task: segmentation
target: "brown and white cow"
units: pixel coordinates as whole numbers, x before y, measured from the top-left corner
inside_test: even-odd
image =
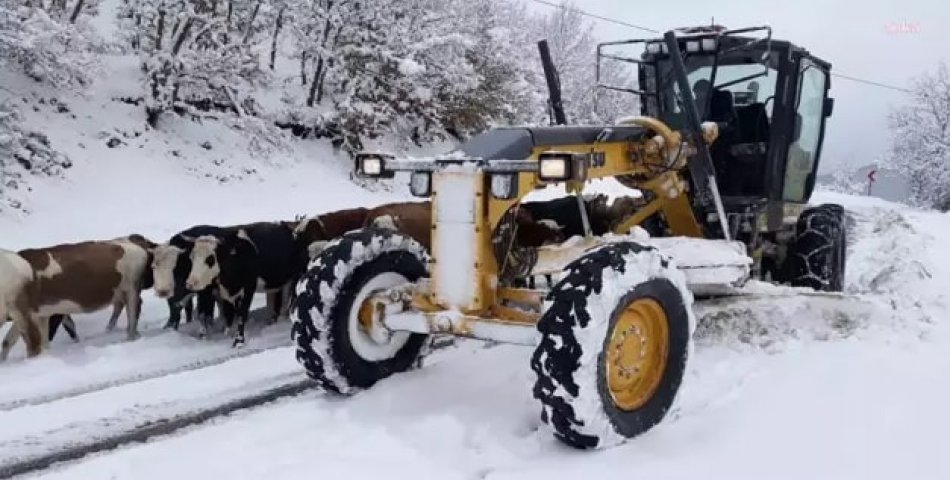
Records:
[[[33,357],[39,354],[41,346],[40,330],[37,324],[33,322],[30,313],[30,293],[35,275],[30,265],[23,257],[12,251],[0,249],[0,325],[4,324],[8,318],[12,320],[13,325],[7,335],[13,337],[24,336],[27,347],[27,356]],[[9,349],[4,348],[0,355],[0,360],[6,360],[9,354]]]
[[[432,208],[430,200],[420,202],[402,202],[383,204],[368,210],[363,226],[395,230],[412,238],[421,244],[427,251],[431,251],[432,213]]]
[[[149,274],[150,252],[128,238],[103,241],[90,241],[24,250],[18,252],[32,267],[34,278],[29,298],[29,310],[34,323],[40,328],[42,350],[48,347],[49,317],[59,314],[64,315],[94,312],[113,305],[113,313],[107,328],[114,328],[121,308],[126,308],[128,321],[127,338],[134,341],[139,335],[137,329],[141,301],[140,292],[148,287],[151,280]],[[15,332],[9,332],[3,342],[1,355],[7,354],[20,336]]]
[[[70,315],[56,314],[49,317],[49,327],[48,340],[51,342],[60,326],[62,325],[74,342],[78,342],[78,336],[76,332],[75,322]],[[128,241],[134,243],[147,250],[151,254],[154,250],[157,244],[140,234],[132,234],[127,236],[115,238],[113,241]],[[118,317],[125,306],[125,301],[113,305],[113,311],[107,329],[110,330],[114,329]],[[152,286],[153,282],[150,271],[146,270],[145,278],[143,282],[143,288],[148,288]],[[154,257],[150,257],[150,263],[153,258]]]

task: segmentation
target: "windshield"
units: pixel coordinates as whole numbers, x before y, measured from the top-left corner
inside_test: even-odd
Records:
[[[703,120],[723,122],[736,118],[737,109],[763,109],[771,121],[777,75],[777,71],[757,63],[720,64],[716,67],[715,79],[712,78],[714,57],[710,55],[688,56],[684,59],[688,77],[699,112]],[[679,91],[675,86],[668,60],[660,63],[660,70],[663,75],[660,98],[661,109],[659,117],[675,128],[682,128],[684,119],[682,109],[677,98],[673,98],[673,91],[679,97]],[[709,88],[713,80],[716,87]]]

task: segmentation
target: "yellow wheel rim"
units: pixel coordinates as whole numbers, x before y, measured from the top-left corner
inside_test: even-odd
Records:
[[[606,372],[608,389],[615,404],[620,410],[629,411],[642,407],[655,393],[663,377],[666,366],[669,347],[669,330],[667,317],[663,308],[657,301],[650,298],[643,298],[634,301],[622,311],[611,332],[606,354]]]

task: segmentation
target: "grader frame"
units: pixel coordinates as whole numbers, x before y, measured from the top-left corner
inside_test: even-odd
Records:
[[[541,178],[539,159],[556,157],[574,171],[573,178],[562,180],[568,193],[578,195],[588,180],[625,176],[644,179],[636,187],[651,193],[652,200],[614,228],[614,233],[622,235],[654,213],[662,211],[674,236],[702,238],[702,232],[691,207],[686,183],[679,173],[697,149],[658,120],[647,117],[631,117],[620,123],[642,128],[653,133],[640,139],[589,144],[542,145],[533,147],[530,158],[523,160],[488,160],[444,159],[417,161],[401,161],[375,153],[361,154],[357,161],[357,172],[364,172],[363,163],[380,161],[386,172],[404,171],[431,177],[425,182],[431,182],[433,264],[431,280],[422,281],[411,287],[372,296],[360,313],[361,324],[377,336],[386,331],[402,330],[420,333],[446,334],[529,345],[534,345],[535,325],[541,314],[545,290],[498,286],[499,264],[492,250],[492,235],[504,216],[528,194],[551,183]],[[471,233],[476,237],[471,278],[459,280],[475,286],[471,295],[454,304],[439,287],[449,281],[439,277],[444,224],[440,217],[443,201],[440,185],[453,178],[470,182],[475,201],[472,211]],[[602,238],[588,237],[567,247],[539,248],[538,265],[544,265],[543,269],[532,269],[532,275],[554,274],[587,250],[605,242]],[[517,193],[509,198],[501,198],[491,193],[492,175],[516,175]],[[703,124],[703,139],[711,144],[716,138],[716,124]]]
[[[514,127],[490,130],[470,140],[456,152],[430,159],[400,159],[384,153],[366,152],[356,156],[355,174],[371,178],[393,178],[397,172],[411,173],[410,186],[414,196],[431,197],[431,252],[394,228],[371,227],[351,232],[329,243],[297,285],[293,335],[297,343],[297,359],[325,389],[348,395],[409,367],[424,355],[426,339],[437,333],[536,347],[530,365],[537,375],[532,395],[542,403],[542,418],[566,444],[580,448],[602,447],[641,434],[661,421],[674,403],[691,349],[696,320],[691,308],[694,294],[733,293],[754,275],[766,243],[761,233],[773,235],[789,226],[760,209],[761,199],[733,201],[724,207],[710,150],[730,124],[705,120],[692,95],[682,54],[683,37],[667,31],[659,54],[670,63],[674,81],[665,93],[681,100],[677,131],[660,115],[639,115],[601,126]],[[518,227],[512,216],[528,193],[553,184],[564,184],[566,194],[574,195],[588,236],[530,249],[532,255],[515,276],[564,275],[548,290],[516,286],[508,269],[514,248],[496,248],[499,232]],[[589,180],[611,178],[646,193],[647,202],[613,227],[611,235],[591,236],[581,193]],[[812,210],[806,224],[823,228],[821,238],[835,243],[821,246],[804,234],[791,246],[810,267],[815,258],[823,262],[820,275],[806,274],[838,289],[844,253],[841,206],[828,205]],[[631,229],[656,216],[662,218],[663,235],[632,236]],[[770,158],[779,160],[791,137],[774,130]],[[792,201],[774,203],[804,225]],[[702,32],[687,43],[718,37]],[[549,86],[557,78],[545,61]]]

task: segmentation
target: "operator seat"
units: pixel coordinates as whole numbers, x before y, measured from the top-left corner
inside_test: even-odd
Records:
[[[721,192],[723,196],[732,196],[741,194],[742,182],[741,166],[732,152],[732,146],[739,140],[738,133],[738,117],[735,107],[732,92],[725,90],[714,90],[711,95],[709,112],[706,119],[720,124],[719,135],[715,142],[710,146],[710,151]]]

